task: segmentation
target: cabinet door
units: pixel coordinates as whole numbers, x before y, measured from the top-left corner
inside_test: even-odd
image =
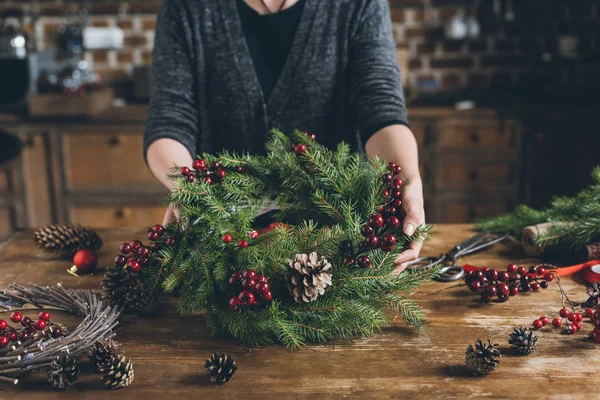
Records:
[[[79,223],[83,225],[98,228],[114,228],[118,227],[135,228],[142,228],[151,226],[158,223],[161,223],[167,207],[160,205],[141,205],[111,206],[74,205],[70,209],[70,221]]]
[[[479,163],[471,163],[447,162],[442,164],[444,167],[439,169],[438,178],[436,184],[438,188],[449,187],[454,188],[458,187],[489,186],[491,190],[493,186],[506,185],[515,183],[515,168],[507,162],[503,164],[497,163],[486,164],[484,160]]]
[[[149,170],[143,158],[143,137],[141,133],[125,133],[121,134],[74,132],[63,134],[64,168],[66,190],[89,190],[107,192],[149,192],[165,191]]]
[[[439,147],[444,148],[479,149],[484,147],[498,149],[506,149],[517,148],[520,141],[518,126],[513,121],[499,121],[495,120],[489,121],[484,120],[454,119],[450,119],[440,122],[439,135],[437,140]]]

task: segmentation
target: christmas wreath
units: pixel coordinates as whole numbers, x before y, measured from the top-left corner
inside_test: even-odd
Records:
[[[252,344],[267,344],[276,340],[291,348],[300,347],[306,343],[367,336],[386,326],[399,314],[409,324],[421,329],[425,322],[417,305],[406,298],[406,294],[437,273],[435,269],[417,272],[408,270],[399,275],[392,275],[394,257],[411,242],[425,240],[431,227],[421,225],[410,238],[402,233],[401,189],[403,182],[393,176],[400,173],[401,167],[355,153],[343,142],[333,151],[317,143],[313,135],[297,131],[290,137],[273,130],[267,144],[267,155],[207,154],[195,160],[192,166],[174,169],[171,178],[177,180],[177,187],[167,200],[180,209],[180,220],[167,228],[157,224],[148,230],[149,246],[138,240],[122,244],[114,266],[108,270],[103,285],[110,298],[123,307],[140,311],[151,311],[160,295],[175,291],[180,297],[179,308],[182,314],[204,309],[208,326],[215,335],[231,335]],[[256,219],[268,204],[276,204],[275,220],[280,222],[259,234],[254,225]]]

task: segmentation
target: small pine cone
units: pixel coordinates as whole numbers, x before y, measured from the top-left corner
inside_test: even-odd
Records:
[[[488,338],[488,344],[483,343],[479,338],[474,349],[472,345],[467,348],[466,355],[466,364],[469,370],[476,376],[481,376],[486,375],[492,372],[500,362],[497,358],[501,356],[500,351],[494,347],[498,344],[492,344]]]
[[[95,251],[99,250],[103,244],[102,240],[98,234],[92,229],[75,224],[70,224],[66,225],[51,225],[39,228],[35,231],[33,236],[35,242],[38,247],[48,252],[57,254],[62,257],[71,257],[78,251],[84,249]]]
[[[144,285],[139,281],[138,284],[134,286],[130,287],[130,291],[127,291],[124,301],[125,309],[133,311],[143,314],[149,314],[156,310],[158,304],[156,297],[149,291],[145,289]]]
[[[103,377],[105,387],[110,390],[124,388],[130,385],[134,378],[133,363],[123,355],[120,355],[113,359],[110,367]]]
[[[125,268],[117,266],[113,266],[108,269],[102,282],[102,286],[106,297],[114,304],[124,308],[126,310],[144,313],[150,313],[156,309],[157,305],[157,299],[139,280],[137,274]]]
[[[124,354],[123,346],[118,342],[111,339],[107,340],[102,340],[95,343],[90,349],[88,355],[90,360],[97,368],[99,372],[104,373],[109,371],[115,359]]]
[[[205,367],[207,370],[206,374],[210,377],[210,382],[222,385],[230,381],[237,369],[235,362],[236,361],[225,353],[221,354],[213,353],[210,359],[205,360]]]
[[[285,277],[285,279],[288,289],[297,303],[306,303],[314,301],[321,295],[325,294],[325,289],[332,284],[332,280],[331,265],[324,256],[319,258],[317,252],[313,252],[309,255],[305,254],[297,254],[294,260],[288,259],[289,269]]]
[[[74,382],[78,380],[80,370],[79,366],[75,363],[75,359],[65,355],[60,355],[51,364],[47,372],[49,380],[53,387],[59,389],[65,389],[73,385]]]
[[[512,348],[517,350],[520,354],[527,355],[533,352],[535,348],[538,337],[534,334],[533,330],[526,328],[520,327],[522,328],[514,328],[514,332],[510,333],[508,342]]]

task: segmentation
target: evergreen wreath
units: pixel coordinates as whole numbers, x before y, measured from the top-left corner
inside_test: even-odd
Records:
[[[174,291],[180,295],[179,309],[183,314],[204,309],[208,326],[214,335],[230,335],[255,345],[278,341],[293,349],[308,343],[368,336],[389,324],[399,314],[406,323],[420,329],[426,324],[417,305],[406,297],[414,288],[438,274],[436,269],[417,271],[408,270],[398,275],[392,275],[394,258],[411,242],[425,240],[432,229],[421,225],[410,238],[402,233],[401,180],[393,177],[402,168],[350,151],[348,144],[340,143],[335,151],[318,144],[313,135],[297,131],[290,137],[274,129],[267,144],[267,156],[241,155],[223,152],[215,156],[206,153],[190,167],[175,168],[170,177],[178,181],[167,201],[180,209],[180,221],[167,227],[156,225],[149,229],[148,237],[153,243],[146,247],[138,240],[121,245],[122,255],[115,257],[115,266],[109,269],[104,285],[110,297],[127,298],[116,280],[128,274],[128,285],[135,281],[154,297]],[[260,235],[252,224],[269,202],[277,204],[276,221],[282,221]]]

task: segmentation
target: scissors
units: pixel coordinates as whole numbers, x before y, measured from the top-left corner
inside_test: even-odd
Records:
[[[499,236],[486,233],[479,233],[456,246],[446,253],[441,254],[439,257],[431,256],[424,256],[408,263],[409,267],[415,270],[419,271],[443,265],[440,269],[440,275],[433,279],[443,282],[452,282],[461,279],[465,272],[462,266],[457,266],[456,263],[459,258],[487,248],[506,239],[510,234],[504,234]]]

